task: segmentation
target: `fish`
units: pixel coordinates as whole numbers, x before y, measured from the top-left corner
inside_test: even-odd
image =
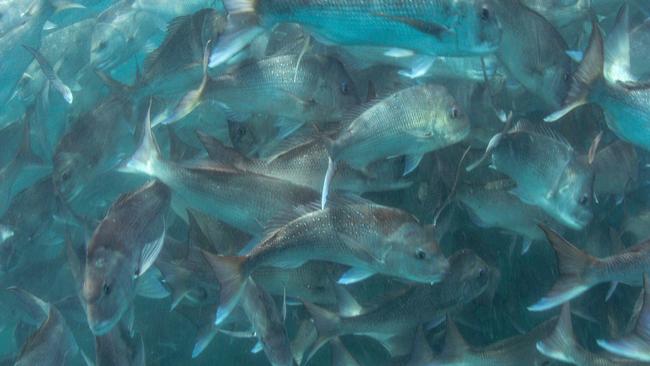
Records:
[[[41,365],[62,365],[67,363],[79,352],[79,348],[73,335],[64,318],[56,307],[19,288],[13,288],[12,291],[20,293],[20,296],[38,305],[47,316],[36,332],[32,334],[23,346],[14,364],[16,366]]]
[[[140,278],[153,264],[161,250],[166,232],[164,218],[171,199],[171,193],[168,187],[157,181],[151,181],[136,191],[120,196],[97,227],[88,243],[85,259],[85,268],[83,278],[82,293],[90,330],[96,335],[104,335],[116,325],[128,309],[135,295],[135,288]]]
[[[267,358],[271,365],[276,366],[291,366],[294,364],[286,329],[282,318],[273,298],[262,288],[256,285],[252,279],[248,279],[242,294],[242,306],[251,323],[252,329],[256,335],[259,343]]]
[[[483,347],[474,347],[467,343],[454,321],[448,318],[446,322],[446,330],[443,350],[438,354],[434,354],[426,340],[421,330],[414,342],[414,350],[407,366],[439,365],[440,366],[465,365],[469,366],[490,364],[508,366],[520,365],[522,360],[526,360],[527,364],[541,366],[548,363],[548,358],[538,352],[536,348],[537,341],[546,336],[552,331],[556,323],[556,319],[547,320],[524,334],[511,337],[501,340]]]
[[[597,24],[593,23],[589,46],[586,51],[583,59],[574,75],[570,92],[560,109],[544,118],[546,122],[555,122],[576,108],[589,103],[597,104],[603,111],[606,117],[607,125],[619,138],[645,150],[650,150],[649,140],[650,130],[643,124],[650,110],[648,110],[650,94],[647,87],[643,83],[630,79],[629,70],[629,9],[624,5],[619,11],[615,27],[605,43],[600,29]]]
[[[362,171],[372,162],[400,155],[407,155],[404,171],[404,176],[416,169],[425,153],[440,149],[461,141],[469,134],[469,123],[467,117],[453,98],[442,85],[426,84],[403,89],[379,101],[364,111],[346,126],[332,139],[325,139],[329,160],[322,191],[321,205],[325,208],[330,185],[334,177],[338,163],[343,161],[351,167]]]
[[[556,323],[555,329],[545,338],[537,342],[536,347],[539,352],[553,359],[580,366],[595,365],[611,366],[620,365],[643,365],[644,363],[636,361],[610,357],[591,352],[579,345],[576,340],[571,319],[570,303],[567,303],[562,306],[561,314]]]
[[[51,86],[52,86],[58,91],[68,104],[72,104],[73,100],[73,95],[69,87],[65,84],[61,80],[45,57],[37,50],[27,45],[23,45],[24,48],[33,55],[34,58],[38,63],[43,73],[47,79]]]
[[[429,55],[448,56],[464,56],[488,54],[495,51],[501,39],[501,26],[488,1],[445,1],[434,3],[418,1],[406,5],[398,1],[384,0],[373,3],[358,1],[347,2],[338,0],[327,1],[316,4],[296,2],[292,0],[271,3],[251,1],[224,1],[229,20],[226,32],[213,51],[209,66],[214,67],[227,61],[266,29],[280,23],[299,23],[317,38],[325,43],[343,45],[364,45],[406,49]]]
[[[206,258],[210,263],[221,285],[220,300],[216,323],[222,322],[239,300],[246,278],[260,266],[269,266],[283,268],[295,268],[311,260],[329,261],[354,267],[339,280],[340,284],[357,282],[376,273],[390,275],[417,282],[430,283],[438,282],[447,270],[448,264],[432,237],[431,228],[424,227],[411,215],[403,211],[370,203],[361,202],[357,204],[343,204],[325,210],[309,209],[287,214],[285,219],[278,219],[277,229],[269,232],[252,251],[244,256],[216,256],[206,252]]]
[[[541,208],[544,212],[563,225],[574,230],[581,230],[593,219],[592,198],[594,174],[592,168],[580,158],[571,145],[559,134],[542,126],[540,127],[527,121],[520,121],[508,132],[496,134],[490,141],[483,158],[466,168],[472,170],[487,158],[491,161],[490,167],[506,175],[516,183],[516,187],[512,191],[522,202]]]
[[[395,348],[391,351],[390,338],[415,329],[419,324],[431,321],[457,309],[479,296],[487,287],[490,275],[490,267],[471,250],[462,250],[449,257],[449,271],[439,283],[431,285],[420,284],[413,287],[404,294],[393,299],[373,310],[354,316],[341,316],[312,304],[304,303],[310,314],[317,329],[318,338],[308,352],[307,361],[311,358],[319,349],[331,339],[338,336],[349,334],[365,335],[374,338],[384,345],[391,353],[398,352]]]
[[[474,174],[472,182],[460,185],[456,195],[457,199],[470,213],[471,220],[478,226],[482,228],[499,228],[523,237],[522,254],[528,251],[532,243],[543,241],[545,237],[543,232],[537,225],[542,222],[559,230],[561,226],[542,210],[537,207],[524,203],[508,191],[515,186],[513,182],[507,179],[496,179],[488,181],[484,184],[475,184],[483,180],[478,174]]]
[[[208,80],[203,100],[209,100],[223,105],[229,113],[242,120],[241,116],[258,113],[273,115],[282,118],[277,123],[285,132],[279,135],[285,136],[307,122],[326,122],[337,121],[343,117],[345,112],[358,104],[359,100],[354,83],[340,61],[330,56],[318,55],[306,55],[299,61],[300,55],[288,54],[290,55],[269,56],[259,60],[244,61],[223,75]],[[283,108],[276,107],[283,104]]]
[[[147,176],[158,179],[171,188],[175,196],[183,200],[192,208],[211,215],[235,228],[257,237],[263,233],[265,225],[280,212],[289,211],[295,207],[314,201],[319,194],[312,190],[286,181],[233,169],[209,161],[181,164],[167,161],[162,158],[156,141],[151,129],[151,118],[149,112],[145,120],[143,137],[139,146],[131,158],[126,159],[118,169],[122,172]]]
[[[572,71],[572,61],[566,53],[568,47],[561,34],[542,16],[524,5],[518,0],[494,0],[492,4],[495,15],[498,19],[503,29],[502,37],[496,55],[500,62],[506,69],[508,74],[524,86],[531,93],[537,96],[550,108],[555,109],[561,106],[569,91]]]
[[[629,192],[633,191],[638,184],[639,174],[639,164],[638,155],[634,147],[630,144],[620,140],[617,140],[597,152],[592,165],[595,177],[593,190],[596,197],[611,195],[617,198],[617,202]]]
[[[322,189],[322,184],[327,168],[327,150],[324,142],[317,136],[298,139],[290,143],[277,154],[265,159],[256,159],[248,158],[235,149],[226,146],[217,139],[206,134],[198,132],[198,136],[210,158],[226,165],[231,165],[240,170],[282,179],[317,190]],[[411,182],[400,177],[396,178],[381,176],[376,173],[365,174],[342,164],[337,170],[337,179],[333,183],[333,188],[348,192],[359,194],[367,192],[397,190],[409,187]]]
[[[609,298],[620,282],[633,286],[638,286],[642,284],[643,274],[648,262],[650,243],[646,241],[642,242],[613,255],[603,258],[596,258],[574,246],[554,231],[544,226],[540,225],[556,254],[559,276],[552,288],[545,296],[534,304],[527,308],[532,311],[542,311],[553,308],[570,300],[582,294],[597,284],[611,282],[610,289],[607,296]]]

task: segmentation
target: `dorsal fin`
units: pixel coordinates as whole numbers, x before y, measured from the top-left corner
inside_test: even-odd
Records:
[[[198,130],[197,129],[196,133],[199,140],[211,159],[226,166],[231,166],[237,168],[247,165],[249,161],[246,157],[233,148],[228,147],[216,138]]]
[[[155,62],[159,57],[162,51],[165,50],[167,45],[171,42],[182,27],[189,21],[191,21],[193,14],[187,15],[179,16],[173,19],[168,23],[165,37],[163,41],[160,46],[150,53],[145,60],[144,67],[146,73],[151,67],[153,62]]]
[[[449,317],[447,319],[447,325],[444,345],[442,353],[447,356],[454,356],[466,353],[469,348],[469,346],[458,329],[454,321]]]
[[[264,232],[262,236],[262,241],[263,241],[272,236],[281,228],[287,224],[309,213],[319,211],[320,209],[320,201],[314,201],[307,204],[293,207],[293,208],[281,210],[264,225]]]
[[[604,52],[604,75],[605,79],[611,82],[620,81],[635,81],[630,69],[630,37],[629,14],[629,6],[624,2],[617,15],[615,26],[605,41]]]

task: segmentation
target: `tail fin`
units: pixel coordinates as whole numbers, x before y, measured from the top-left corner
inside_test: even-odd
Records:
[[[155,164],[161,160],[161,154],[151,127],[151,101],[150,101],[145,121],[140,145],[131,158],[118,168],[118,171],[129,173],[142,173],[151,176],[155,176]]]
[[[567,302],[562,308],[562,310],[556,326],[552,333],[547,337],[537,342],[536,345],[537,350],[544,355],[550,358],[564,362],[571,363],[575,363],[575,355],[578,351],[580,346],[576,342],[572,327],[570,306]]]
[[[561,118],[574,109],[587,103],[587,99],[591,88],[595,82],[603,77],[604,59],[604,48],[602,34],[598,25],[594,19],[592,22],[592,31],[589,45],[582,61],[573,77],[572,84],[564,104],[563,108],[551,114],[544,119],[545,122],[553,122]]]
[[[339,334],[339,327],[341,319],[338,315],[334,313],[310,303],[304,302],[305,306],[312,318],[318,334],[318,338],[317,339],[308,350],[307,355],[304,359],[304,363],[307,363],[317,352],[324,345],[331,339],[337,337]]]
[[[650,279],[647,274],[644,274],[643,303],[638,316],[633,332],[619,339],[610,341],[599,339],[597,342],[599,346],[610,352],[624,357],[642,361],[650,361]]]
[[[332,366],[360,366],[360,364],[348,350],[338,337],[333,339],[332,339],[330,343],[332,348]]]
[[[448,362],[453,362],[462,358],[463,355],[469,352],[469,346],[458,329],[454,321],[448,317],[447,320],[447,326],[444,344],[444,346],[440,355],[435,356],[432,361],[428,365],[434,366],[439,365],[444,365]]]
[[[604,55],[604,75],[605,79],[612,82],[619,81],[635,81],[630,69],[630,36],[629,13],[629,6],[625,2],[621,7],[617,15],[616,22],[614,27],[605,40]]]
[[[416,366],[431,365],[435,365],[435,357],[431,348],[427,341],[424,330],[422,326],[418,326],[415,336],[412,349],[410,358],[406,366]]]
[[[532,311],[541,311],[549,309],[561,304],[574,298],[586,291],[595,284],[585,277],[585,272],[599,262],[599,259],[595,258],[575,247],[554,231],[541,224],[539,226],[544,232],[549,242],[555,251],[559,270],[559,277],[555,284],[549,293],[535,304],[527,308]]]
[[[243,265],[247,257],[227,256],[219,256],[203,251],[204,256],[211,266],[220,284],[220,304],[217,310],[216,316],[214,324],[218,325],[223,322],[232,311],[237,304],[242,294],[247,277],[243,272]]]
[[[256,12],[257,0],[224,0],[223,3],[228,15],[226,28],[223,34],[221,34],[210,56],[209,67],[215,67],[224,63],[243,49],[263,31],[259,24],[259,18]]]

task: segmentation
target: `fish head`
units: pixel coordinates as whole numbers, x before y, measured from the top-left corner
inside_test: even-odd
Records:
[[[318,107],[319,113],[323,113],[321,118],[325,117],[331,120],[335,120],[343,118],[344,112],[359,104],[360,101],[355,84],[343,65],[338,59],[331,57],[321,57],[321,63],[322,71],[319,75],[319,80],[313,95],[313,102]]]
[[[450,292],[457,294],[459,301],[465,302],[470,301],[480,295],[491,286],[496,286],[493,280],[497,273],[491,269],[489,265],[482,260],[476,253],[468,249],[462,249],[452,255],[449,259],[450,269],[443,282],[449,286]]]
[[[82,295],[85,305],[87,320],[91,331],[96,335],[103,335],[110,331],[119,321],[128,308],[135,293],[135,287],[134,274],[124,268],[124,258],[121,253],[100,247],[87,253],[82,291]]]
[[[457,6],[460,14],[456,19],[453,29],[457,38],[459,51],[468,55],[479,55],[492,53],[496,51],[499,46],[501,41],[502,29],[494,8],[490,0],[480,0],[478,1],[468,1],[458,2],[453,6]]]
[[[403,278],[422,283],[432,283],[439,282],[442,278],[447,270],[449,265],[447,260],[442,253],[433,237],[433,233],[428,227],[424,227],[413,220],[405,220],[392,228],[392,232],[387,233],[381,247],[386,248],[388,255],[384,256],[384,264],[389,271]]]
[[[442,140],[448,143],[454,143],[463,140],[470,133],[470,122],[468,116],[455,99],[443,86],[430,84],[423,87],[422,91],[426,94],[427,106],[430,112],[430,119],[426,121],[427,125],[423,127],[424,131],[433,137],[440,136]]]
[[[564,171],[556,190],[549,193],[549,199],[557,209],[556,215],[561,222],[571,228],[576,230],[580,230],[586,226],[593,218],[593,191],[594,175],[589,168],[582,164],[578,164],[574,166],[568,166]]]
[[[92,34],[91,39],[90,64],[95,68],[104,71],[108,71],[117,65],[120,60],[119,56],[123,50],[127,49],[127,38],[121,30],[110,23],[103,22],[99,22],[95,27]]]
[[[58,152],[54,154],[52,179],[56,193],[65,202],[72,202],[81,192],[90,178],[89,174],[90,170],[82,168],[87,165],[85,157],[78,153],[64,152]]]

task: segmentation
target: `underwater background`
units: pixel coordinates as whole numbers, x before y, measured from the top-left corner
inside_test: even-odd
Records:
[[[386,365],[650,365],[650,155],[650,2],[635,0],[0,0],[0,365],[324,365],[345,366]]]

